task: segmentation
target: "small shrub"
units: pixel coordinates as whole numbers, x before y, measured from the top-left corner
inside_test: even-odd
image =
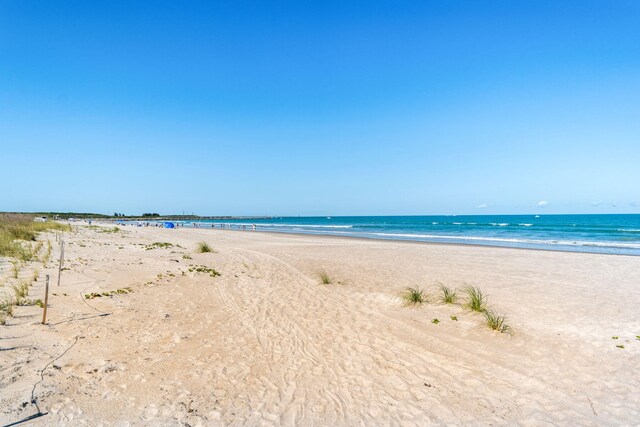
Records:
[[[426,294],[424,290],[420,288],[416,287],[407,287],[402,294],[402,297],[406,305],[411,306],[418,306],[426,302]]]
[[[160,248],[161,249],[169,248],[173,247],[173,244],[166,242],[155,242],[145,246],[145,250],[151,250]]]
[[[467,285],[464,289],[465,294],[466,292],[467,298],[466,307],[473,311],[482,313],[486,311],[486,307],[487,297],[482,292],[479,288]]]
[[[454,315],[450,316],[451,320],[454,321],[458,321],[458,320],[457,316],[452,316]]]
[[[186,254],[183,254],[182,257],[184,259],[188,259],[186,260],[192,259],[192,257]]]
[[[209,253],[213,252],[213,249],[205,242],[202,242],[198,243],[196,251],[198,253]]]
[[[612,339],[616,340],[620,337],[617,336],[612,336]]]
[[[215,269],[204,266],[193,266],[188,269],[189,272],[203,273],[208,274],[212,277],[220,276],[220,273],[215,270]]]
[[[134,291],[129,287],[125,287],[127,288],[122,288],[115,290],[109,291],[105,291],[101,293],[96,293],[96,292],[84,295],[85,300],[86,299],[91,299],[105,297],[109,297],[118,294],[126,294],[131,293]]]
[[[508,325],[506,315],[498,315],[491,310],[485,310],[483,313],[484,318],[487,325],[490,329],[503,333],[511,334],[511,327]]]
[[[100,293],[92,293],[88,294],[85,294],[84,297],[86,299],[91,299],[98,298],[102,296]]]
[[[436,318],[434,318],[431,322],[431,323],[436,324],[440,323],[440,321]]]
[[[457,298],[457,291],[454,289],[446,286],[442,284],[439,284],[440,289],[442,294],[440,298],[441,302],[445,303],[446,304],[453,304],[456,302]]]
[[[6,314],[4,312],[0,312],[0,325],[4,326],[5,324],[6,326]]]
[[[9,316],[13,316],[14,312],[14,310],[15,300],[5,296],[1,301],[0,299],[0,312],[2,312]]]
[[[617,348],[624,349],[625,348],[624,345],[616,345]]]
[[[98,231],[102,233],[109,233],[107,234],[117,233],[121,231],[121,230],[118,226],[111,228],[104,228],[100,227]]]

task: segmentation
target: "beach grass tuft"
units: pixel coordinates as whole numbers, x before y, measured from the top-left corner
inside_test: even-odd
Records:
[[[331,284],[333,281],[332,277],[330,277],[326,271],[322,271],[318,273],[322,284]]]
[[[15,300],[7,296],[4,297],[4,298],[0,300],[0,312],[2,312],[9,316],[13,316],[14,312]]]
[[[439,287],[441,291],[441,295],[440,299],[442,303],[449,304],[454,304],[457,300],[457,291],[453,288],[444,285],[440,283]]]
[[[12,261],[12,277],[16,279],[19,277],[19,274],[21,267],[20,263],[17,261]]]
[[[23,281],[18,284],[16,284],[12,285],[16,298],[18,301],[27,296],[28,294],[28,286],[29,286],[28,282]]]
[[[406,306],[418,306],[427,302],[427,296],[424,290],[416,286],[417,287],[409,287],[405,288],[402,294],[402,298]]]
[[[497,314],[492,310],[484,310],[483,314],[487,326],[492,330],[511,335],[512,331],[511,327],[508,325],[506,316]]]
[[[198,253],[209,253],[213,252],[213,248],[207,243],[203,241],[198,243],[196,251]]]
[[[52,248],[51,241],[47,239],[47,248],[45,252],[41,254],[40,261],[45,268],[47,264],[50,260],[52,252]]]
[[[467,296],[467,300],[465,306],[472,311],[482,313],[486,311],[487,296],[478,288],[470,285],[466,285],[463,290]]]

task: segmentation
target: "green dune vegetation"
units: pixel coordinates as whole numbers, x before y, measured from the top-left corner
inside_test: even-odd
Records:
[[[20,274],[23,266],[36,261],[41,262],[44,266],[49,261],[52,249],[50,241],[46,241],[46,250],[44,243],[36,241],[38,233],[51,230],[64,231],[70,231],[70,226],[56,222],[49,221],[45,222],[36,222],[33,215],[19,214],[0,214],[0,258],[8,258],[11,265],[8,278],[5,274],[0,274],[0,286],[11,285],[6,288],[14,291],[0,293],[0,325],[5,325],[7,316],[13,316],[13,306],[18,305],[29,305],[33,302],[27,298],[31,284],[39,279],[39,273],[37,269],[33,270],[29,279],[21,278]]]
[[[507,322],[507,315],[500,315],[487,306],[488,298],[479,288],[470,285],[466,285],[462,288],[462,292],[466,297],[457,304],[468,310],[482,315],[485,323],[492,330],[509,335],[513,335],[513,330]],[[427,302],[427,295],[425,291],[417,287],[409,287],[402,290],[401,297],[405,306],[418,306]],[[448,305],[455,305],[458,301],[458,290],[438,283],[440,295],[437,299],[440,303]],[[458,321],[457,315],[450,315],[451,321]],[[432,323],[437,324],[440,322],[437,318],[433,318]],[[612,338],[617,339],[617,337]]]
[[[196,250],[197,253],[209,253],[214,252],[213,248],[207,243],[205,242],[201,242],[199,243],[198,244]]]
[[[401,295],[405,305],[408,306],[419,306],[422,304],[427,302],[427,297],[426,292],[422,289],[418,287],[408,287],[403,290]]]
[[[323,270],[318,273],[322,284],[331,284],[333,281],[332,277],[330,276],[329,275],[326,271]]]
[[[41,222],[35,222],[33,215],[19,214],[0,214],[0,256],[12,258],[23,261],[32,261],[42,247],[42,242],[35,242],[36,237],[39,232],[52,230],[69,231],[71,226],[53,221]]]

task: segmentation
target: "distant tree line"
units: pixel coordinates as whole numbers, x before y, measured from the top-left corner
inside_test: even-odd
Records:
[[[157,213],[144,213],[143,212],[142,217],[158,217],[161,216]],[[127,215],[120,213],[115,212],[113,215],[113,217],[126,217]]]

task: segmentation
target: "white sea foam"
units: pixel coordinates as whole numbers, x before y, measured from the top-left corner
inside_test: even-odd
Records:
[[[490,223],[490,225],[496,226],[500,226],[502,227],[507,226],[510,224],[508,223]]]
[[[371,232],[351,231],[354,227],[360,227],[356,225],[297,224],[268,223],[235,222],[224,224],[232,225],[232,228],[255,225],[260,229],[267,229],[314,234],[344,235],[392,239],[423,240],[429,240],[437,242],[455,241],[472,243],[473,242],[518,247],[526,246],[551,247],[587,247],[605,249],[619,249],[636,251],[640,250],[640,242],[593,241],[573,240],[552,240],[501,237],[483,236],[458,236],[435,234]],[[640,233],[640,228],[618,228],[617,232],[634,233]],[[508,227],[511,223],[490,223],[490,225],[501,227]],[[519,226],[528,227],[533,226],[533,223],[518,223]],[[202,222],[201,227],[211,223]],[[461,225],[465,223],[455,222],[454,225]],[[471,226],[477,223],[466,223]],[[435,221],[431,224],[438,225]]]
[[[351,225],[327,225],[305,224],[294,224],[296,225],[290,224],[256,224],[257,226],[280,227],[289,227],[312,228],[323,228],[334,229],[332,228],[341,229],[348,229],[354,227]]]
[[[490,242],[517,243],[520,244],[545,245],[568,246],[580,246],[595,247],[612,248],[635,249],[640,249],[640,244],[630,243],[606,242],[582,241],[541,240],[491,237],[461,236],[436,235],[424,234],[389,233],[370,233],[377,236],[407,238],[435,239],[448,240]]]
[[[349,229],[353,227],[353,225],[330,225],[308,224],[289,224],[257,223],[241,223],[235,222],[231,223],[229,222],[223,223],[227,225],[238,226],[251,226],[256,225],[256,227],[271,227],[294,228],[317,228],[340,229]],[[203,224],[209,224],[207,223],[200,223]]]

